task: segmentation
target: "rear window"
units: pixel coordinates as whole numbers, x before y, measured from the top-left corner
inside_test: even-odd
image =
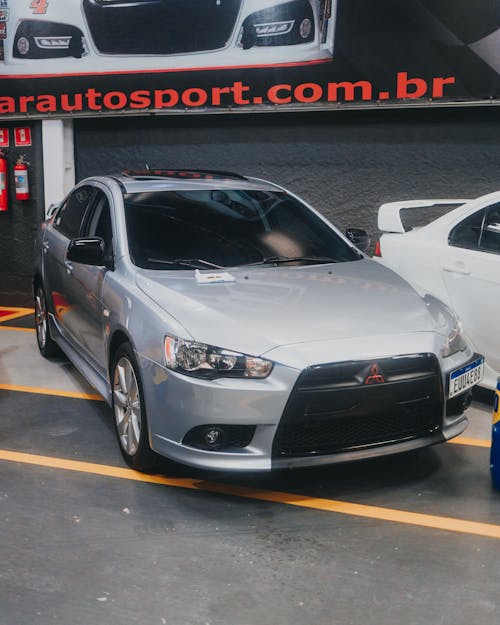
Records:
[[[171,261],[196,259],[215,266],[231,267],[261,262],[270,257],[331,257],[333,262],[345,262],[359,259],[359,254],[301,202],[283,192],[252,190],[192,190],[125,194],[124,199],[129,249],[132,261],[139,267],[153,269],[186,269],[186,266],[166,265]]]

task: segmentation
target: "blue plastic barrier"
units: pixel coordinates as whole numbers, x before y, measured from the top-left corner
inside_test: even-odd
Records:
[[[492,437],[490,464],[492,482],[495,489],[500,490],[500,378],[498,378],[497,383],[493,416]]]

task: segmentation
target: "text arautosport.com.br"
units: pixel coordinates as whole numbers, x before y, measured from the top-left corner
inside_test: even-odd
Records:
[[[99,90],[92,87],[80,92],[53,94],[46,93],[16,96],[0,95],[0,114],[31,113],[73,113],[94,111],[99,112],[183,109],[199,109],[203,107],[221,108],[272,105],[282,106],[297,104],[301,105],[327,103],[371,103],[387,101],[393,102],[423,99],[438,99],[447,97],[446,89],[455,84],[455,77],[435,77],[429,80],[418,77],[410,77],[407,72],[400,72],[396,74],[393,91],[377,91],[371,82],[362,80],[356,82],[346,81],[320,83],[314,82],[305,82],[295,85],[284,83],[272,85],[265,91],[265,95],[258,95],[250,85],[237,81],[227,86],[176,88],[137,89],[129,92],[118,90]]]

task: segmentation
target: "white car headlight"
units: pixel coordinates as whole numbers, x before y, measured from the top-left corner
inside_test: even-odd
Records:
[[[458,320],[450,333],[441,349],[441,354],[444,359],[458,352],[463,351],[467,348],[467,344],[463,335],[461,323]]]
[[[192,376],[208,379],[212,379],[222,377],[265,378],[270,374],[274,364],[267,360],[227,350],[198,342],[167,335],[164,342],[165,361],[167,368]]]

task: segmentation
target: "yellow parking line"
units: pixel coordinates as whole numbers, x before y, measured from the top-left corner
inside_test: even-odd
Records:
[[[500,526],[492,524],[456,518],[416,513],[401,510],[313,497],[291,493],[266,490],[206,481],[190,478],[171,478],[159,475],[149,475],[119,467],[53,457],[35,455],[5,450],[0,450],[0,460],[103,476],[221,494],[255,500],[278,503],[299,507],[403,524],[491,538],[500,539]]]
[[[486,448],[490,449],[491,445],[491,440],[480,439],[476,438],[472,438],[463,436],[460,436],[447,442],[460,445],[474,446]]]
[[[104,401],[104,399],[98,394],[85,393],[38,387],[25,386],[5,384],[0,384],[0,390],[4,390],[29,393],[48,395],[73,398],[100,401]]]
[[[0,323],[7,322],[5,321],[10,321],[17,318],[29,315],[34,314],[34,309],[30,308],[8,307],[0,306],[0,312],[5,311],[13,311],[12,313],[5,315],[0,315]]]
[[[34,333],[36,329],[30,328],[25,328],[9,326],[1,326],[0,324],[0,330],[8,331],[12,331],[29,332]]]

